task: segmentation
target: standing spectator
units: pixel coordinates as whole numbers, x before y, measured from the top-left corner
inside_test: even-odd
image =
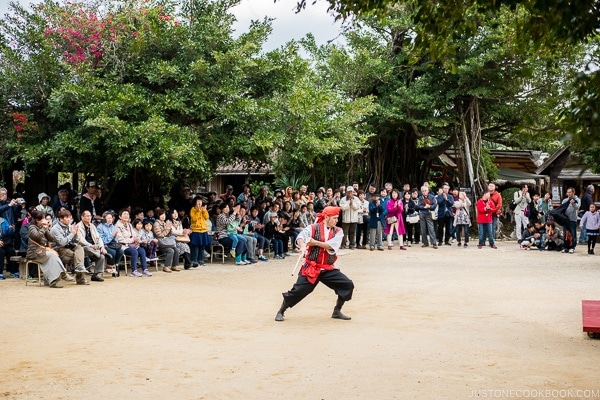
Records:
[[[96,181],[92,180],[86,184],[86,193],[82,195],[80,200],[79,211],[81,215],[85,210],[89,211],[91,215],[93,220],[101,220],[101,216],[105,210],[104,211],[104,206],[101,200],[101,192],[99,187]]]
[[[471,225],[470,212],[471,206],[471,202],[465,192],[459,192],[459,196],[458,200],[454,202],[455,214],[453,223],[456,229],[456,234],[457,244],[460,248],[461,244],[461,235],[465,236],[464,237],[464,248],[468,247],[469,239],[469,228]]]
[[[581,201],[575,194],[574,188],[570,187],[567,190],[567,197],[563,200],[561,204],[570,203],[565,212],[569,219],[568,225],[564,227],[566,231],[565,234],[565,247],[562,252],[568,252],[569,254],[573,254],[577,244],[577,223],[578,213],[580,206]],[[567,236],[567,232],[569,232],[571,236],[571,241]]]
[[[418,203],[414,208],[419,211],[419,219],[422,238],[422,247],[429,247],[429,240],[431,240],[434,249],[438,249],[433,219],[431,215],[437,207],[437,204],[435,196],[429,192],[429,187],[424,185],[421,188],[421,194],[418,198]]]
[[[314,210],[316,213],[320,213],[327,205],[327,200],[323,191],[320,187],[316,193],[316,197],[313,201],[314,206]]]
[[[591,203],[589,207],[589,211],[585,212],[581,220],[580,225],[582,228],[587,225],[587,236],[588,254],[593,255],[597,238],[600,233],[600,214],[597,212],[595,204]]]
[[[8,220],[1,217],[0,218],[0,279],[4,279],[3,272],[5,264],[5,258],[9,266],[8,271],[13,278],[20,278],[18,266],[15,262],[10,261],[10,257],[15,256],[15,251],[13,245],[13,239],[15,230],[14,227],[9,224]]]
[[[404,225],[403,214],[404,209],[402,200],[397,189],[391,189],[390,198],[388,201],[386,206],[387,210],[387,224],[385,231],[387,238],[388,250],[393,250],[393,237],[394,231],[396,232],[401,250],[406,250],[403,240],[403,235],[406,233]]]
[[[421,235],[420,228],[420,222],[418,221],[415,223],[410,223],[406,225],[407,233],[407,239],[410,244],[419,244]],[[418,199],[419,193],[418,188],[413,188],[410,192],[410,200],[408,206],[408,210],[410,214],[416,213],[418,214],[416,207],[419,203]]]
[[[374,250],[376,245],[378,250],[383,251],[383,242],[382,237],[383,231],[382,218],[383,220],[384,209],[379,198],[379,193],[375,192],[371,195],[371,200],[369,203],[369,228],[370,232],[369,237],[369,241],[370,251]]]
[[[361,204],[358,198],[354,197],[354,189],[352,186],[348,186],[346,190],[346,196],[340,199],[340,206],[342,214],[342,227],[344,235],[341,248],[345,248],[347,240],[350,248],[354,250],[356,241],[356,228],[358,223],[359,209],[361,208]]]
[[[529,195],[528,190],[528,184],[522,184],[520,190],[514,193],[514,201],[516,205],[514,212],[516,227],[516,235],[519,245],[522,240],[522,230],[527,227],[529,221],[525,213],[527,206],[531,201],[530,193]]]
[[[445,245],[450,245],[451,231],[451,227],[453,220],[452,208],[454,204],[454,198],[449,192],[450,188],[448,184],[444,183],[442,186],[442,193],[438,195],[436,199],[437,203],[438,219],[437,218],[438,229],[437,233],[438,245],[442,246],[442,240]]]
[[[547,192],[545,193],[544,193],[543,197],[539,199],[540,221],[544,224],[545,224],[547,217],[548,214],[553,208],[550,194]]]
[[[204,204],[202,199],[200,196],[196,196],[193,200],[193,206],[190,212],[191,225],[190,242],[191,257],[192,267],[195,268],[199,265],[203,266],[205,265],[204,254],[205,249],[210,247],[211,242],[208,230],[207,222],[209,219],[209,215],[206,204]]]
[[[490,194],[487,190],[478,201],[476,205],[477,213],[477,219],[479,235],[479,242],[477,247],[480,249],[485,245],[486,235],[489,239],[490,247],[494,249],[497,248],[494,241],[494,236],[492,231],[493,217],[495,207],[494,203],[490,199]]]
[[[490,193],[490,200],[494,203],[495,207],[493,216],[492,229],[493,234],[495,239],[497,236],[497,224],[499,216],[502,215],[502,210],[503,202],[501,194],[496,190],[496,185],[493,183],[488,183],[488,190]]]
[[[15,216],[18,211],[18,204],[16,199],[12,199],[8,200],[8,193],[6,188],[0,186],[0,217],[1,217],[8,221],[9,224],[14,230],[15,226]]]
[[[375,183],[370,183],[368,187],[368,190],[366,194],[365,193],[365,198],[369,203],[372,199],[372,197],[375,192],[376,194],[377,189]]]
[[[593,204],[593,196],[595,189],[593,185],[588,185],[581,199],[581,208],[579,211],[579,217],[582,217],[584,213],[588,212],[590,209],[590,205]],[[586,224],[580,224],[581,228],[580,238],[579,239],[579,243],[585,243],[587,240],[587,233]]]
[[[369,221],[369,202],[365,198],[365,194],[363,190],[358,190],[358,198],[360,202],[359,215],[356,237],[356,244],[357,248],[362,249],[366,249],[368,241]]]

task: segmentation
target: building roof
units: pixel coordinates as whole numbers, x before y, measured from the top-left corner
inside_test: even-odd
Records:
[[[231,164],[225,165],[220,165],[216,171],[218,175],[272,175],[273,173],[272,169],[270,165],[251,165],[246,162],[241,160],[237,160],[237,161]]]

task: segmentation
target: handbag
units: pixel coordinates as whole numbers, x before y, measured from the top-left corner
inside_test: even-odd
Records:
[[[396,216],[391,216],[393,217],[388,217],[386,220],[387,224],[393,224],[397,222],[398,220]]]
[[[176,242],[186,243],[190,243],[190,239],[188,235],[186,234],[182,234],[180,235],[176,235],[175,238]]]
[[[415,212],[416,213],[414,213],[407,215],[407,222],[410,224],[415,224],[420,222],[419,214]]]
[[[437,207],[435,210],[431,211],[430,210],[431,218],[431,219],[435,221],[436,220],[438,219],[438,212]]]
[[[158,246],[162,248],[174,248],[176,244],[175,238],[171,235],[167,235],[169,236],[158,238]]]

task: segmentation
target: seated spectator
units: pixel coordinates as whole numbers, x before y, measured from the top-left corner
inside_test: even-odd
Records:
[[[15,251],[13,245],[13,240],[15,231],[14,227],[9,224],[8,220],[0,217],[0,230],[1,228],[0,237],[0,279],[4,279],[3,271],[5,264],[5,258],[8,263],[8,273],[15,278],[19,278],[19,273],[18,264],[13,261],[10,261],[10,257],[15,256]]]
[[[81,285],[89,285],[89,283],[85,278],[86,270],[84,266],[84,258],[85,256],[83,247],[78,243],[77,238],[78,226],[72,224],[73,219],[70,210],[62,209],[58,211],[57,217],[58,221],[49,231],[54,238],[54,247],[58,254],[61,260],[65,266],[73,265],[76,276],[76,284]]]
[[[164,209],[160,209],[156,211],[157,220],[153,223],[153,232],[155,237],[158,241],[158,250],[164,254],[165,258],[163,271],[169,273],[173,271],[181,271],[181,269],[178,265],[179,261],[179,254],[173,232],[172,231],[173,226],[172,221],[166,219],[166,212]]]
[[[153,261],[157,260],[158,239],[155,238],[153,232],[153,223],[150,219],[145,219],[141,221],[142,226],[142,230],[138,235],[140,238],[140,245],[145,249],[147,256],[147,261]],[[137,231],[137,225],[136,228]]]
[[[107,251],[102,240],[99,235],[95,225],[91,223],[92,219],[92,213],[88,210],[84,210],[81,215],[81,221],[77,224],[78,228],[77,233],[77,240],[79,244],[83,246],[85,255],[92,260],[93,266],[92,281],[103,282],[102,274],[104,271]]]
[[[253,202],[251,200],[251,193],[250,189],[251,189],[249,184],[244,184],[242,188],[242,192],[238,195],[236,203],[238,204],[245,205],[248,209],[252,207],[253,206]]]
[[[265,237],[273,243],[273,250],[275,255],[274,259],[281,259],[285,258],[283,250],[283,241],[279,235],[279,223],[278,218],[276,214],[270,214],[270,219],[264,227]]]
[[[218,241],[225,247],[234,249],[235,255],[235,261],[236,265],[243,265],[248,264],[247,257],[246,243],[242,240],[238,240],[237,247],[232,248],[232,239],[229,237],[228,230],[229,224],[236,220],[239,220],[238,210],[234,209],[232,213],[229,212],[229,207],[227,203],[221,203],[218,207],[220,211],[216,218],[216,236]]]
[[[238,227],[238,235],[240,235],[246,240],[247,256],[247,260],[251,263],[257,263],[256,257],[258,241],[254,236],[249,230],[250,217],[247,214],[247,210],[244,205],[240,205],[239,210],[240,219]]]
[[[265,262],[269,260],[264,256],[264,250],[267,249],[271,242],[263,236],[264,230],[264,225],[262,224],[262,220],[258,216],[258,208],[255,206],[251,208],[248,225],[248,230],[257,240],[257,252],[258,260]]]
[[[49,231],[49,224],[45,218],[44,213],[36,209],[32,213],[32,220],[29,226],[29,234],[27,252],[27,259],[38,262],[43,273],[45,279],[51,288],[63,288],[59,283],[61,279],[68,280],[74,280],[69,277],[63,264],[57,252],[50,247],[50,243],[56,241]]]
[[[562,231],[556,224],[554,221],[547,221],[545,228],[545,239],[543,245],[544,249],[549,250],[562,251],[564,244],[564,235]]]
[[[271,219],[271,215],[276,215],[278,218],[279,214],[279,204],[277,203],[273,203],[271,207],[268,211],[265,212],[263,219],[263,224],[266,225]]]
[[[184,269],[190,269],[192,265],[191,258],[191,250],[189,244],[189,235],[192,231],[189,229],[184,229],[180,220],[179,219],[179,214],[177,210],[173,209],[168,211],[168,216],[172,223],[172,234],[175,235],[176,242],[176,246],[180,255],[182,255],[184,260]],[[185,237],[185,239],[181,237]]]
[[[102,222],[98,225],[97,229],[100,236],[110,257],[107,257],[107,266],[105,272],[111,273],[114,278],[120,276],[119,270],[119,266],[124,254],[124,250],[118,236],[119,231],[114,224],[114,214],[110,211],[105,211],[102,215]]]
[[[38,198],[39,204],[34,208],[37,210],[43,212],[46,216],[50,215],[53,219],[54,217],[54,212],[52,208],[49,204],[50,200],[50,196],[45,193],[39,193]]]
[[[118,235],[117,235],[119,242],[124,248],[124,254],[130,257],[132,272],[132,277],[140,277],[144,276],[148,277],[153,276],[148,269],[145,249],[140,244],[140,237],[136,233],[135,229],[130,222],[130,215],[128,209],[121,209],[119,212],[119,221],[116,222],[115,226],[118,231]],[[138,270],[138,258],[142,268],[141,274]]]

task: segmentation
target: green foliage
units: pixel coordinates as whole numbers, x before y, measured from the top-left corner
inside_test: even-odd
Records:
[[[303,173],[299,172],[292,172],[291,174],[283,173],[278,174],[274,182],[274,185],[279,188],[285,188],[291,186],[294,190],[298,190],[301,186],[309,182],[310,178],[310,174]]]

